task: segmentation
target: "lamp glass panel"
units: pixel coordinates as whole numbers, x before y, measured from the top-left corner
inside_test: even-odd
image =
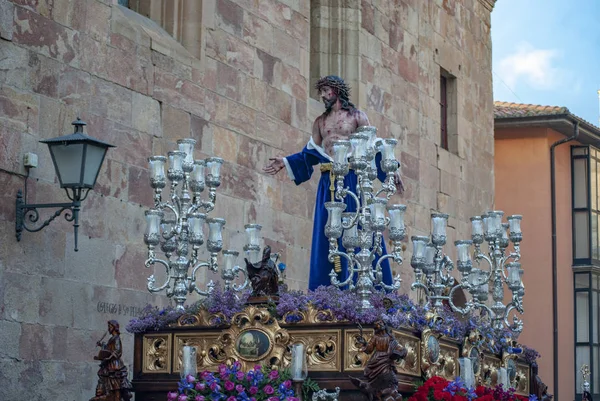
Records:
[[[106,148],[88,143],[87,147],[85,163],[84,181],[83,182],[84,186],[92,188],[94,186],[106,152]]]
[[[584,364],[590,366],[590,346],[588,345],[583,346],[577,345],[576,348],[575,362],[575,366],[579,368]],[[578,393],[582,393],[583,379],[581,374],[576,374],[576,389]]]
[[[573,208],[588,208],[588,160],[583,158],[579,159],[574,159],[573,164]]]
[[[82,160],[84,147],[84,143],[79,143],[75,144],[54,144],[48,145],[56,168],[56,172],[60,180],[61,187],[68,187],[79,186],[81,177]]]
[[[589,226],[588,211],[574,212],[575,240],[575,258],[590,258],[589,240],[589,236],[590,230]]]
[[[576,292],[576,329],[577,335],[576,342],[589,342],[589,309],[588,292]]]

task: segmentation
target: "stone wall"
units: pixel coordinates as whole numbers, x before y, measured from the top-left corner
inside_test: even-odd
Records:
[[[190,136],[198,140],[196,157],[215,155],[226,159],[216,215],[227,217],[226,246],[240,249],[244,242],[243,225],[251,221],[262,224],[265,238],[289,265],[288,278],[291,288],[306,288],[316,179],[298,188],[282,173],[274,178],[260,173],[269,157],[299,151],[309,138],[312,121],[323,110],[309,85],[312,72],[331,73],[313,66],[316,61],[339,69],[354,83],[353,101],[365,111],[382,136],[397,137],[406,193],[395,201],[408,204],[409,235],[424,234],[429,231],[429,213],[434,210],[450,213],[449,241],[469,236],[468,217],[491,208],[493,200],[493,129],[490,24],[491,1],[481,0],[312,0],[194,0],[196,11],[182,14],[180,43],[151,20],[119,5],[117,0],[0,0],[0,187],[0,333],[0,399],[40,398],[78,401],[92,397],[95,386],[94,345],[106,329],[106,320],[116,318],[124,325],[149,302],[163,306],[168,301],[145,291],[146,277],[153,272],[144,267],[143,213],[153,202],[148,182],[147,157],[174,149],[176,139]],[[31,203],[64,202],[46,146],[37,141],[73,132],[70,123],[78,116],[87,122],[90,135],[118,146],[109,151],[96,188],[82,204],[79,253],[73,251],[73,227],[61,217],[39,233],[24,233],[20,243],[14,237],[15,194],[24,184],[23,153],[32,151],[39,155],[39,168],[30,170],[27,201]],[[457,142],[451,152],[440,148],[439,67],[457,77]],[[133,353],[131,336],[123,333],[126,363],[131,363]],[[408,261],[400,270],[407,288],[413,278]],[[347,45],[314,47],[314,43],[335,43],[342,35]],[[329,19],[310,22],[311,16],[325,16]]]

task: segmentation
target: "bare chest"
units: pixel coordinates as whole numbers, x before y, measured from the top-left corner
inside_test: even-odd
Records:
[[[356,119],[348,113],[345,112],[340,114],[327,116],[323,121],[320,128],[322,140],[322,145],[327,153],[331,156],[332,152],[333,141],[339,140],[348,139],[351,134],[356,131],[357,125]]]

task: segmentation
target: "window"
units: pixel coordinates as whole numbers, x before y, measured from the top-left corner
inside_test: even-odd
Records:
[[[572,193],[573,215],[573,265],[590,265],[594,264],[600,266],[600,237],[598,233],[600,226],[600,150],[589,146],[571,146],[572,164]]]
[[[458,155],[457,111],[457,89],[456,78],[441,67],[440,78],[440,146],[445,149]]]
[[[590,390],[594,397],[600,397],[600,343],[599,339],[600,303],[600,275],[588,271],[586,272],[576,272],[574,276],[575,293],[575,365],[574,369],[576,376],[576,399],[581,401],[582,383],[582,376],[580,371],[582,364],[587,364],[590,368],[591,375],[590,380],[591,389]]]
[[[119,0],[119,4],[123,5],[140,14],[154,21],[168,33],[183,45],[194,57],[201,58],[202,16],[202,0]]]

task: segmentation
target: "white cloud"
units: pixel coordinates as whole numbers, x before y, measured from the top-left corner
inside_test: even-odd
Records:
[[[516,52],[500,60],[498,64],[497,73],[501,78],[513,91],[518,82],[522,82],[535,89],[547,90],[551,89],[555,89],[563,85],[567,75],[560,68],[556,67],[556,61],[560,54],[558,50],[554,49],[535,49],[530,43],[521,43],[517,48]]]

